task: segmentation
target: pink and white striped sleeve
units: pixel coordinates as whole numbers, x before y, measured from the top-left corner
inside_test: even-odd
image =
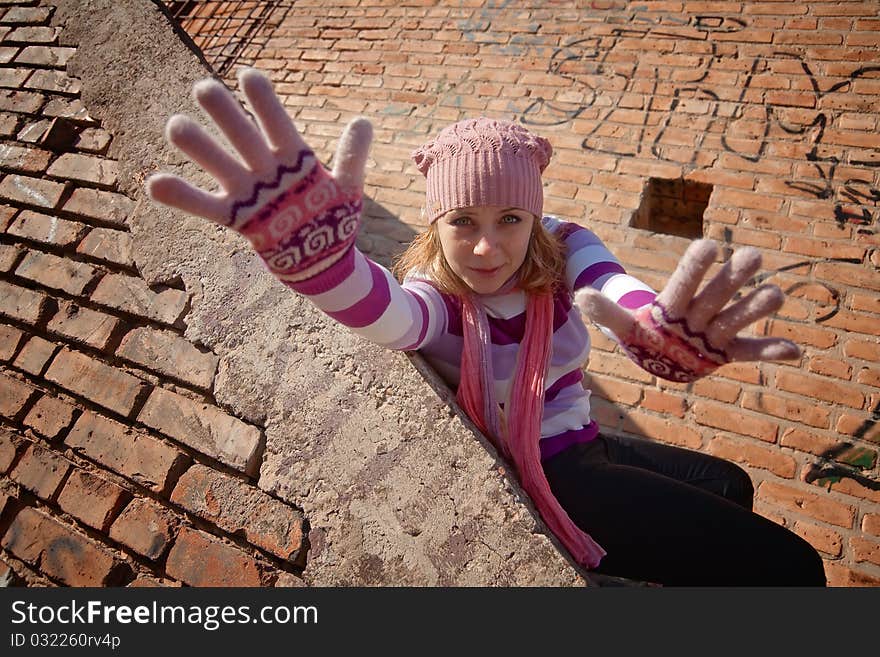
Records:
[[[625,269],[599,238],[591,231],[573,223],[557,221],[555,228],[556,234],[562,238],[568,249],[566,271],[566,281],[573,293],[583,287],[590,286],[599,291],[627,310],[634,310],[651,303],[656,296],[656,292],[636,278],[626,273]],[[552,223],[548,228],[554,229]]]
[[[337,262],[314,276],[304,280],[285,283],[290,287],[307,298],[331,318],[346,326],[359,336],[383,347],[399,350],[415,350],[426,346],[445,331],[447,322],[446,307],[438,291],[426,281],[413,280],[401,285],[387,269],[365,256],[353,245]]]

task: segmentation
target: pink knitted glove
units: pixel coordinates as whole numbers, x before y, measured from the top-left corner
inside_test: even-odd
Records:
[[[212,193],[198,188],[171,174],[156,174],[147,179],[147,193],[155,201],[216,222],[244,234],[275,275],[288,284],[316,275],[340,259],[355,240],[359,222],[365,165],[373,130],[367,119],[354,119],[344,130],[337,149],[332,173],[326,171],[298,133],[267,78],[252,68],[239,73],[240,86],[260,126],[254,124],[228,89],[213,78],[200,81],[193,86],[195,98],[243,160],[238,160],[195,122],[182,114],[170,117],[165,131],[167,139],[217,180],[221,189]]]
[[[643,368],[661,378],[681,382],[692,381],[731,361],[783,360],[799,358],[801,349],[790,341],[778,338],[754,338],[738,337],[739,330],[780,308],[785,299],[780,289],[773,285],[761,286],[726,308],[733,295],[759,270],[761,259],[759,252],[751,247],[739,249],[697,295],[697,288],[716,257],[717,247],[712,240],[699,240],[691,244],[665,287],[651,304],[630,312],[592,288],[583,288],[576,293],[575,300],[583,313],[615,334],[626,353]]]

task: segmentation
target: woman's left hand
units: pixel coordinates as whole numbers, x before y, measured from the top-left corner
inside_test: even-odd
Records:
[[[739,336],[740,331],[759,319],[779,309],[785,300],[782,291],[775,285],[760,286],[728,306],[729,302],[760,268],[761,256],[755,248],[747,247],[737,250],[732,256],[698,293],[698,287],[716,257],[717,247],[713,241],[704,239],[690,245],[667,284],[651,304],[630,312],[593,288],[583,288],[576,293],[575,300],[581,311],[593,321],[613,332],[628,355],[645,369],[660,377],[681,382],[691,381],[730,361],[790,360],[800,357],[801,349],[793,342],[780,338],[753,338]]]

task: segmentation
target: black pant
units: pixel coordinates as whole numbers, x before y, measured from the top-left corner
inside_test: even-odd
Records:
[[[787,529],[751,511],[753,488],[747,473],[737,465],[709,455],[644,440],[600,435],[589,443],[574,445],[543,463],[552,491],[573,520],[608,552],[596,572],[666,585],[699,586],[825,586],[823,561],[809,543]]]

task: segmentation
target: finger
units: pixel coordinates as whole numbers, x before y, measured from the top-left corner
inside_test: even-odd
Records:
[[[635,323],[635,319],[629,312],[601,293],[591,288],[582,288],[576,292],[574,299],[576,304],[584,315],[588,316],[590,320],[610,330],[619,338],[624,339],[631,331]]]
[[[670,317],[677,319],[683,317],[686,313],[690,302],[693,298],[705,274],[714,261],[717,253],[717,247],[712,240],[702,239],[695,241],[689,246],[666,285],[658,295],[656,299],[667,311]]]
[[[244,68],[238,75],[239,84],[260,126],[272,147],[286,159],[290,159],[307,146],[296,129],[285,108],[276,94],[269,79],[255,68]]]
[[[274,170],[277,161],[256,124],[246,114],[241,105],[224,85],[213,79],[206,79],[196,83],[193,88],[196,99],[215,122],[251,170],[258,175],[263,175]]]
[[[793,342],[779,338],[736,338],[729,344],[725,350],[729,358],[736,361],[761,361],[784,360],[794,360],[799,358],[801,354],[801,348]]]
[[[687,312],[687,322],[692,331],[703,331],[706,327],[742,286],[747,281],[757,272],[761,264],[761,255],[755,248],[746,247],[736,251],[733,255],[692,301]]]
[[[251,178],[251,174],[196,122],[182,114],[170,117],[166,127],[166,138],[174,145],[216,179],[229,193],[234,195],[244,189],[246,182]]]
[[[366,118],[360,117],[351,121],[346,127],[341,135],[334,159],[333,176],[341,187],[347,191],[357,192],[361,190],[364,180],[366,164],[372,138],[372,124]]]
[[[168,174],[156,174],[147,178],[146,189],[151,199],[159,203],[182,210],[187,213],[203,217],[224,225],[229,224],[229,202],[223,197],[209,193],[196,187],[176,176]]]
[[[721,349],[744,328],[759,319],[779,309],[784,304],[784,294],[776,285],[766,285],[755,290],[745,297],[724,310],[713,319],[706,330],[707,337],[711,344]]]

